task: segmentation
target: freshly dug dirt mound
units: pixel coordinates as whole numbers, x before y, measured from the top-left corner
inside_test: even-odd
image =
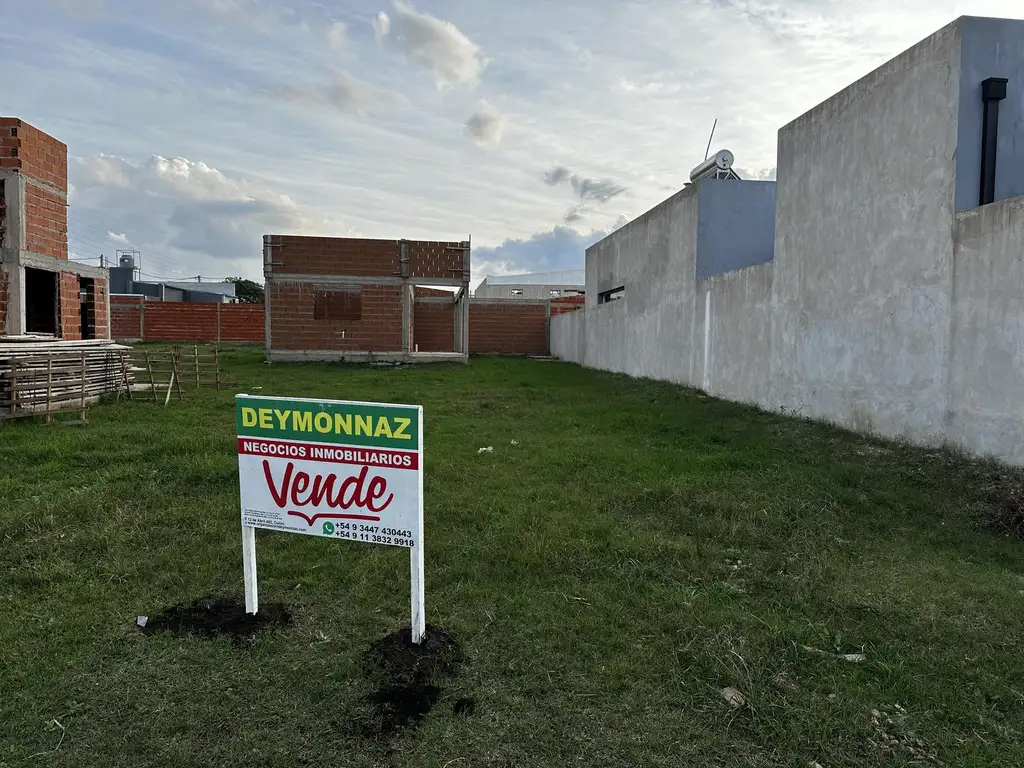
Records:
[[[362,737],[376,739],[387,736],[399,728],[414,727],[420,724],[438,701],[442,692],[438,684],[455,674],[463,661],[461,648],[455,638],[441,628],[428,625],[423,642],[419,646],[412,643],[410,629],[404,629],[381,638],[369,648],[364,658],[364,669],[369,678],[377,683],[377,689],[368,697],[372,710],[369,722],[360,727]]]
[[[245,613],[245,605],[225,598],[202,598],[191,603],[171,606],[158,615],[147,617],[144,625],[139,628],[148,635],[166,631],[179,636],[190,635],[211,639],[225,635],[229,636],[235,644],[241,645],[250,641],[257,632],[267,628],[292,625],[292,615],[282,604],[265,604],[253,615]]]

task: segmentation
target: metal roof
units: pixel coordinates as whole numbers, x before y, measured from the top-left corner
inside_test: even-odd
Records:
[[[586,284],[584,269],[578,270],[567,270],[539,273],[520,274],[516,275],[486,276],[485,280],[488,285],[546,285],[581,286]]]

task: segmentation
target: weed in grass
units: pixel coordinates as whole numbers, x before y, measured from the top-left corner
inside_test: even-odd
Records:
[[[1024,488],[1005,496],[988,510],[986,515],[988,524],[996,532],[1024,540]]]

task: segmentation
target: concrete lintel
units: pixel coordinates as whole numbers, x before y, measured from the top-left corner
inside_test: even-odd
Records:
[[[452,298],[436,296],[419,296],[415,297],[415,303],[436,303],[450,305],[456,304],[455,294],[453,294]]]
[[[64,259],[59,259],[51,256],[22,250],[19,256],[18,262],[20,266],[54,272],[72,273],[82,277],[105,280],[109,280],[109,271],[105,268],[81,264]]]
[[[292,283],[343,284],[377,284],[398,285],[409,284],[426,287],[431,286],[446,286],[458,288],[464,284],[460,278],[442,278],[412,277],[405,279],[398,276],[360,276],[301,274],[283,274],[277,273],[268,278],[268,282],[285,284]]]
[[[343,351],[315,350],[287,350],[273,349],[267,351],[267,361],[272,362],[333,362],[356,363],[391,362],[411,363],[452,362],[466,363],[469,355],[457,353],[403,353],[399,351],[389,352],[374,352],[347,350]]]
[[[26,184],[33,186],[46,192],[61,198],[66,201],[67,197],[66,191],[60,189],[50,184],[31,176],[23,175]]]

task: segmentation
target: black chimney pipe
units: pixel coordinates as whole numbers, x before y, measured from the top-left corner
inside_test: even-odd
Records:
[[[1006,98],[1007,79],[993,77],[982,81],[983,120],[981,156],[980,205],[986,205],[995,201],[995,188],[998,130],[999,102]]]

